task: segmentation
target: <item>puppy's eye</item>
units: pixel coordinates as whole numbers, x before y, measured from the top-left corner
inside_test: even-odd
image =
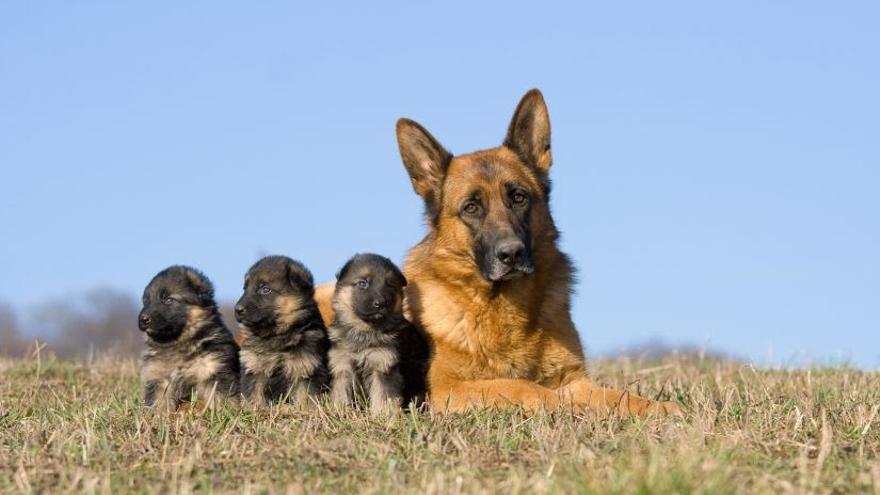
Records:
[[[470,215],[474,215],[478,212],[480,207],[477,203],[473,202],[469,202],[464,206],[463,211],[464,212]]]
[[[268,295],[268,294],[272,293],[272,289],[269,287],[265,285],[261,285],[258,289],[258,293],[262,295]]]
[[[174,303],[174,299],[171,297],[165,297],[163,300],[163,304],[168,305],[170,305]]]
[[[361,279],[357,280],[356,285],[359,289],[363,290],[368,288],[369,286],[369,281],[365,279]]]
[[[523,193],[519,192],[515,192],[512,196],[512,203],[516,206],[524,206],[528,201],[528,197]]]

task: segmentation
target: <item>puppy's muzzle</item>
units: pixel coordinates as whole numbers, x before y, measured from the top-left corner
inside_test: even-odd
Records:
[[[141,314],[138,319],[138,327],[140,331],[146,331],[150,326],[152,322],[152,318],[147,314]]]

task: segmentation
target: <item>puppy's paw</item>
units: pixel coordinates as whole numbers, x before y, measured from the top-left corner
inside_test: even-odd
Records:
[[[394,415],[401,412],[401,404],[399,400],[389,399],[383,401],[371,402],[370,407],[370,412],[373,417],[386,417]]]
[[[209,403],[201,399],[199,399],[194,402],[187,401],[180,404],[176,407],[176,412],[180,414],[193,413],[202,413],[211,406]]]

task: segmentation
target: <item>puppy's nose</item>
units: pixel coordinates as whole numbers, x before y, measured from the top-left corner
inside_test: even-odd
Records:
[[[373,300],[373,307],[376,309],[382,309],[386,308],[387,304],[386,300],[383,298],[377,298]]]
[[[240,316],[244,315],[245,311],[245,309],[243,305],[239,304],[235,306],[234,311],[236,315],[236,316]]]
[[[142,327],[144,328],[149,326],[151,322],[151,317],[148,315],[144,314],[139,317],[140,322]]]
[[[516,265],[521,262],[525,251],[525,246],[521,240],[508,240],[500,243],[496,246],[495,253],[498,260],[505,265],[511,267]]]

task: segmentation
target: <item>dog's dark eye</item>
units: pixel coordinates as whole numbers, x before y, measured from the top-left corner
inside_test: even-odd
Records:
[[[524,206],[528,201],[528,197],[524,194],[520,192],[515,192],[512,196],[512,203],[516,206]]]
[[[472,215],[477,213],[479,210],[479,206],[477,203],[473,202],[469,202],[464,206],[463,211],[468,214]]]
[[[173,304],[174,300],[173,298],[169,297],[165,297],[163,300],[163,304],[168,305],[169,305]]]
[[[271,293],[272,289],[269,287],[265,285],[261,285],[258,289],[258,293],[262,295],[267,295]]]
[[[368,280],[364,279],[361,279],[357,280],[356,285],[359,289],[364,290],[368,288],[370,284]]]

